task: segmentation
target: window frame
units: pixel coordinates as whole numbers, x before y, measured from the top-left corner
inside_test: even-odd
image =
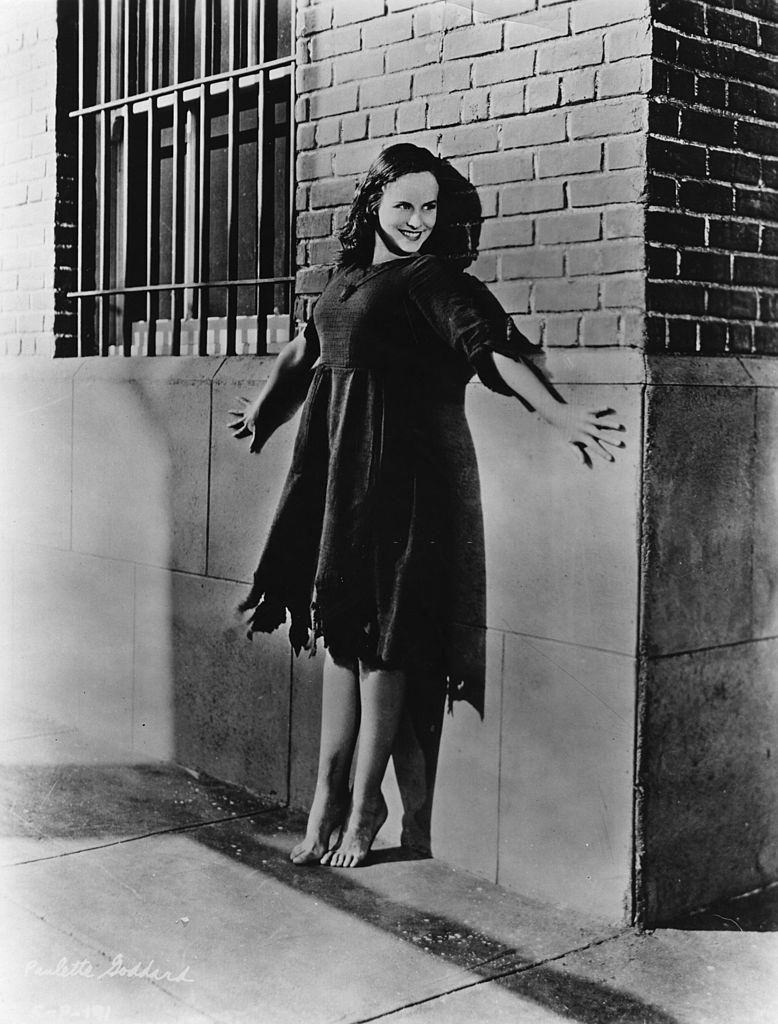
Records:
[[[68,115],[78,123],[77,289],[68,295],[77,305],[77,355],[109,355],[113,335],[117,354],[134,354],[131,306],[145,295],[145,354],[157,355],[160,296],[169,292],[171,336],[165,347],[173,355],[182,354],[183,325],[196,322],[194,351],[201,356],[209,354],[209,299],[213,288],[226,292],[225,341],[218,354],[236,355],[238,327],[238,288],[256,288],[256,343],[251,354],[266,354],[267,316],[276,314],[275,294],[285,288],[289,335],[293,334],[295,266],[295,3],[290,3],[289,54],[266,60],[270,6],[276,0],[223,0],[229,13],[228,69],[182,80],[183,0],[171,0],[168,45],[170,60],[167,85],[158,85],[160,32],[158,0],[105,0],[96,26],[90,0],[78,0],[78,108]],[[265,203],[265,163],[275,160],[275,149],[268,156],[265,102],[273,93],[270,84],[277,76],[286,77],[283,100],[287,103],[286,174],[285,274],[262,274],[262,241],[274,216],[275,202]],[[256,275],[238,278],[238,172],[241,102],[240,89],[256,88]],[[212,152],[212,114],[216,99],[226,94],[227,112],[226,276],[218,281],[209,279],[209,165]],[[130,124],[137,114],[146,114],[145,284],[128,284],[126,274],[129,251],[130,185]],[[159,217],[161,159],[159,145],[162,111],[172,105],[172,215],[169,283],[155,280],[155,257],[161,265],[155,222]],[[211,31],[221,7],[210,0],[200,0],[200,72],[213,60]],[[99,81],[95,81],[93,102],[87,102],[87,30],[98,53]],[[116,32],[111,15],[120,10],[123,17],[121,55],[112,52],[110,36]],[[138,81],[141,53],[145,89],[132,93],[130,41],[137,47],[134,70]],[[197,111],[196,169],[186,138],[193,106]],[[144,49],[129,25],[133,10],[149,46]],[[86,177],[94,171],[94,200],[87,202]],[[110,137],[122,124],[123,144],[114,147]],[[112,154],[120,153],[121,171],[111,175]],[[239,68],[242,51],[259,59]],[[195,210],[191,209],[191,179],[196,173]],[[271,233],[275,252],[277,241],[274,222]],[[115,233],[116,251],[112,253],[112,229]]]

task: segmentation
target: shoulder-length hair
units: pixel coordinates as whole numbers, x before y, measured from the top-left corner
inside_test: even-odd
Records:
[[[421,251],[447,257],[464,268],[476,258],[478,237],[480,233],[481,209],[475,190],[447,161],[434,155],[427,149],[408,143],[399,143],[385,148],[374,161],[358,186],[346,221],[338,236],[342,246],[339,261],[339,266],[369,266],[373,257],[378,208],[386,185],[407,174],[429,172],[437,179],[439,189],[437,223]],[[461,203],[466,192],[470,202]],[[467,211],[465,220],[461,215],[463,210]]]

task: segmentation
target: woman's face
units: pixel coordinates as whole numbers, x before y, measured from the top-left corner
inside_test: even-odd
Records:
[[[385,186],[377,211],[376,246],[374,261],[379,263],[382,258],[411,255],[417,252],[429,236],[436,223],[437,213],[438,185],[436,178],[431,172],[408,173]]]

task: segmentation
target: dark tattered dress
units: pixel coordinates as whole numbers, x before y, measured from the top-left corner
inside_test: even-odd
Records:
[[[450,626],[457,565],[452,528],[458,485],[451,475],[451,451],[443,458],[445,423],[463,409],[465,385],[475,371],[492,390],[510,393],[493,367],[492,350],[517,359],[532,349],[474,279],[451,271],[440,258],[422,255],[363,268],[339,269],[319,299],[306,331],[310,340],[319,342],[320,356],[302,412],[289,472],[248,597],[240,608],[252,610],[250,631],[270,632],[291,616],[290,640],[296,652],[320,638],[336,660],[407,671],[414,679],[449,679],[452,697],[464,697],[482,711],[483,679],[462,679],[469,673],[451,662]]]

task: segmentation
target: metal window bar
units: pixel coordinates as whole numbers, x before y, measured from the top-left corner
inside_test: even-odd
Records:
[[[178,92],[186,92],[196,90],[205,85],[213,85],[228,81],[233,78],[242,78],[254,76],[281,68],[292,67],[295,61],[293,55],[266,61],[260,61],[248,67],[233,69],[219,73],[206,75],[190,80],[182,81],[137,93],[130,97],[132,104],[137,105],[150,99],[168,96]],[[113,98],[100,103],[80,108],[69,113],[70,118],[99,114],[104,110],[122,107],[126,104],[126,100]]]
[[[196,264],[201,281],[208,278],[209,205],[206,201],[209,192],[210,176],[210,128],[209,111],[210,85],[201,84],[199,94],[198,153],[199,157],[197,248]],[[212,0],[202,0],[201,11],[201,69],[207,69],[211,46],[212,8]],[[210,294],[208,287],[198,292],[198,355],[207,355],[207,342],[208,310]]]
[[[262,276],[262,251],[261,240],[263,236],[263,222],[267,213],[264,202],[264,155],[263,150],[264,130],[265,77],[260,74],[257,84],[257,177],[256,187],[257,191],[256,257],[255,272],[258,278]],[[264,63],[266,54],[267,21],[265,0],[259,0],[256,24],[257,59],[260,64]],[[257,287],[255,294],[255,305],[257,312],[258,324],[266,314],[262,287]]]
[[[287,285],[289,324],[293,323],[293,275],[262,275],[258,259],[256,276],[237,280],[239,131],[240,123],[239,80],[255,77],[257,85],[257,197],[258,219],[269,215],[263,204],[263,135],[266,74],[276,68],[294,68],[294,56],[265,61],[267,24],[265,0],[251,4],[245,18],[246,40],[242,42],[240,16],[232,4],[230,14],[230,68],[214,74],[211,58],[214,3],[208,0],[202,3],[201,74],[197,79],[183,80],[182,15],[179,3],[173,4],[173,81],[160,87],[156,67],[160,21],[154,0],[148,21],[141,26],[142,11],[139,0],[110,0],[99,8],[99,44],[101,52],[100,102],[86,106],[84,30],[87,0],[79,0],[80,27],[79,42],[79,109],[69,114],[79,119],[80,202],[78,290],[69,294],[77,300],[79,313],[79,345],[83,344],[84,302],[97,303],[97,352],[106,355],[111,341],[112,299],[122,299],[116,310],[124,354],[131,353],[131,295],[138,293],[146,295],[149,354],[153,354],[160,291],[170,292],[174,354],[180,353],[186,291],[197,297],[198,352],[207,354],[209,289],[227,288],[228,352],[235,352],[238,287],[256,287],[258,328],[268,310],[261,300],[262,286]],[[208,207],[206,201],[209,189],[211,86],[226,82],[228,97],[228,243],[227,280],[208,280]],[[143,103],[147,103],[147,236],[146,284],[128,285],[131,143],[131,114]],[[159,101],[164,97],[173,103],[173,212],[170,283],[158,284],[159,248],[150,229],[157,224],[160,165],[158,144]],[[85,118],[94,116],[99,130],[96,141],[97,239],[96,288],[86,289],[83,263]],[[185,273],[186,217],[185,93],[197,90],[197,221],[195,236],[195,266]],[[287,241],[290,270],[293,251],[294,163],[289,159],[289,216]],[[119,183],[111,179],[113,112],[121,138]],[[294,76],[290,76],[290,142],[294,132]],[[116,34],[121,65],[112,62],[109,42]],[[119,184],[115,222],[111,214],[111,185]],[[116,282],[112,288],[111,233],[118,249],[113,253]],[[140,91],[142,61],[146,70],[145,90]],[[141,50],[144,34],[148,44],[145,62]],[[257,251],[262,226],[257,222]],[[140,52],[132,55],[133,38]],[[241,44],[247,49],[241,59]],[[236,66],[243,58],[247,66]]]
[[[157,227],[159,220],[159,201],[160,165],[157,144],[157,100],[153,97],[149,102],[147,121],[146,261],[146,284],[154,284],[159,262],[159,249]],[[156,85],[157,48],[158,38],[158,3],[147,4],[147,29],[146,40],[147,44],[146,79],[147,85],[153,89]],[[159,295],[155,290],[149,290],[146,297],[147,351],[149,355],[156,355],[156,329],[159,305]]]
[[[98,175],[99,182],[97,196],[99,205],[98,260],[98,279],[103,289],[110,287],[110,257],[109,253],[110,237],[110,212],[108,188],[110,171],[110,111],[104,108],[100,114],[100,130],[96,148],[100,165]],[[104,101],[110,96],[111,84],[111,67],[108,59],[109,47],[112,34],[111,4],[107,3],[101,8],[100,31],[100,45],[103,56],[101,91]],[[110,322],[110,311],[108,297],[102,296],[98,299],[97,350],[100,355],[106,354],[107,346],[106,340]]]
[[[239,106],[237,92],[237,79],[232,77],[229,81],[228,104],[228,161],[227,184],[227,237],[228,271],[227,275],[230,280],[237,276],[238,245],[238,192]],[[227,344],[226,351],[228,355],[235,355],[237,328],[237,303],[238,291],[236,286],[230,285],[227,289]],[[240,19],[236,1],[230,4],[230,17],[229,64],[234,68],[239,62],[240,55],[239,40]]]
[[[132,0],[123,0],[123,37],[122,41],[123,63],[123,94],[126,99],[117,116],[117,127],[121,128],[120,142],[121,171],[119,175],[120,206],[117,211],[118,227],[117,236],[118,250],[115,254],[117,280],[126,285],[129,268],[128,252],[129,238],[129,198],[130,176],[129,172],[130,130],[130,105],[126,100],[131,90],[131,12]],[[125,355],[131,355],[131,322],[129,314],[127,297],[123,296],[120,318],[121,328],[121,343]]]
[[[86,215],[85,206],[85,176],[84,171],[85,149],[85,119],[78,120],[78,205],[77,228],[77,289],[80,293],[84,288],[84,248],[85,230],[84,219]],[[85,95],[85,35],[84,0],[79,0],[78,21],[78,105],[83,106]],[[83,356],[84,322],[84,299],[78,299],[76,303],[77,343],[77,356]]]
[[[146,282],[148,286],[154,285],[158,263],[158,242],[157,227],[159,220],[159,187],[160,171],[157,145],[156,100],[151,100],[147,121],[147,172],[146,209]],[[146,304],[147,338],[147,351],[149,355],[156,355],[156,323],[158,315],[158,292],[150,288],[147,293]]]
[[[185,115],[183,107],[183,93],[178,89],[174,93],[173,118],[173,161],[171,251],[171,276],[174,283],[184,279],[184,223],[185,209],[184,203],[185,161]],[[171,291],[171,309],[172,329],[171,352],[174,356],[180,355],[184,294],[178,289]],[[173,4],[174,16],[174,67],[173,80],[177,85],[182,77],[182,44],[181,3],[177,2]]]

